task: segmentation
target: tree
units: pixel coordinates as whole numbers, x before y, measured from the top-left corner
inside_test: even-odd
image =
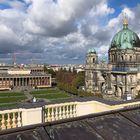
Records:
[[[44,72],[48,73],[52,75],[52,78],[56,77],[56,73],[53,69],[47,68],[44,64]]]

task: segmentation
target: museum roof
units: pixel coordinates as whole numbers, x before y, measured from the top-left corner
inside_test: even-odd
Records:
[[[134,108],[128,109],[124,109],[113,111],[95,114],[80,117],[63,120],[50,123],[46,123],[18,128],[0,131],[0,140],[16,140],[14,139],[26,140],[30,139],[31,140],[126,140],[139,140],[140,136],[140,110],[139,106]]]

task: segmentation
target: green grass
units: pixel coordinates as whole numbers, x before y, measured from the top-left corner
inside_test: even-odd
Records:
[[[56,93],[61,92],[57,89],[50,89],[46,90],[36,90],[31,92],[31,94],[34,94],[32,95],[37,94],[45,94],[52,93]]]
[[[9,96],[7,97],[11,96],[15,96],[13,97],[18,96],[24,96],[24,94],[19,92],[0,92],[0,97],[4,97]]]
[[[52,89],[40,90],[38,90],[32,91],[32,95],[36,97],[36,98],[49,99],[53,99],[54,101],[54,99],[58,100],[64,98],[70,98],[70,96],[66,93],[62,91],[58,90],[60,89],[54,88],[55,89],[50,88]]]
[[[60,101],[62,100],[71,98],[67,93],[59,90],[60,89],[54,88],[55,89],[51,88],[50,89],[40,90],[35,90],[30,93],[35,97],[39,99],[39,98],[43,99],[47,99]],[[26,98],[24,94],[20,92],[0,92],[0,107],[1,107],[15,106],[23,100],[27,99]]]
[[[4,98],[0,98],[0,103],[6,103],[19,102],[22,100],[25,100],[27,98],[24,96],[22,97],[15,97],[7,98],[9,97]]]

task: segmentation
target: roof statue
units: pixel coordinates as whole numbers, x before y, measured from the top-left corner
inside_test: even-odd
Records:
[[[126,14],[124,15],[123,24],[124,28],[127,28],[128,26],[128,20],[126,16]]]

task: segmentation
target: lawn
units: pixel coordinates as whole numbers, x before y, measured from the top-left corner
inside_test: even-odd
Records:
[[[22,97],[12,97],[8,98],[10,97],[0,98],[0,103],[6,103],[19,102],[22,100],[25,100],[27,98],[24,96],[20,96]]]
[[[23,93],[19,92],[14,92],[10,91],[12,92],[0,92],[0,107],[17,106],[16,105],[16,104],[21,102],[21,101],[26,99],[25,95]]]
[[[33,90],[31,93],[32,95],[38,99],[44,99],[55,100],[59,101],[67,99],[70,99],[71,97],[70,95],[63,91],[58,90],[60,89],[54,88],[48,88],[50,89],[37,90]],[[9,106],[15,106],[22,101],[26,99],[26,96],[21,92],[15,92],[9,91],[11,92],[0,92],[0,107]]]
[[[50,88],[52,89],[40,90],[35,90],[30,93],[34,95],[35,94],[44,94],[53,93],[57,93],[61,91],[58,89],[53,88],[55,89]]]
[[[55,89],[50,88],[52,89],[42,90],[40,90],[32,91],[32,95],[37,98],[48,99],[60,99],[67,98],[71,98],[68,94],[64,92],[59,90],[60,89],[53,88]]]
[[[15,96],[13,97],[18,96],[24,96],[24,94],[20,92],[0,92],[0,97],[4,97],[8,96],[6,97],[13,96],[11,97]]]

